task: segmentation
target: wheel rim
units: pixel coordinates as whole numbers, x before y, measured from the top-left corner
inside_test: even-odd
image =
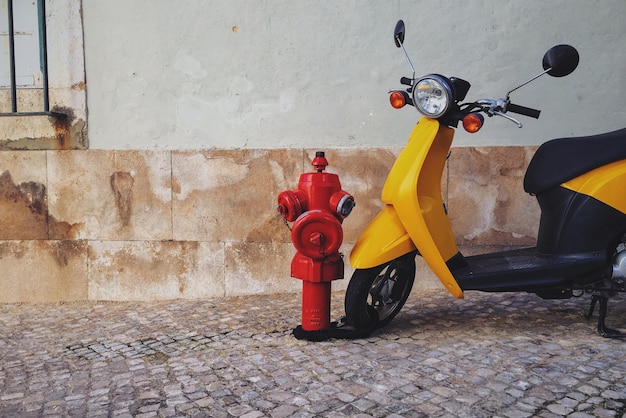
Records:
[[[403,298],[408,283],[406,279],[402,280],[403,276],[400,272],[399,266],[394,262],[383,269],[374,280],[369,291],[368,304],[368,310],[371,314],[375,312],[379,321],[383,321],[389,316],[394,314],[395,309],[404,302]]]

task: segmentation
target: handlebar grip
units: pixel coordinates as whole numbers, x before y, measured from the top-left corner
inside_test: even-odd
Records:
[[[409,86],[412,86],[412,79],[407,77],[401,77],[400,82],[401,84]]]
[[[509,103],[506,107],[507,112],[511,112],[519,114],[537,119],[539,118],[541,111],[536,109],[529,108],[527,107]]]

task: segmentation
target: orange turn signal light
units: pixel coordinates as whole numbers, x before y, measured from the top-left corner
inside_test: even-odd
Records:
[[[401,91],[394,91],[390,93],[390,103],[393,108],[398,109],[403,108],[406,104],[406,100],[405,93]]]
[[[484,119],[483,115],[479,113],[469,113],[463,118],[462,123],[465,130],[470,133],[474,133],[481,129],[483,125]]]

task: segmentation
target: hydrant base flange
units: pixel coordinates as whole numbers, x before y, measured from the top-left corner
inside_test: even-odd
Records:
[[[303,329],[301,325],[300,325],[293,330],[294,337],[299,340],[306,340],[316,342],[325,341],[331,339],[360,339],[368,337],[375,328],[366,328],[356,329],[352,327],[344,325],[336,321],[331,323],[330,329],[328,329],[313,331],[307,331]]]

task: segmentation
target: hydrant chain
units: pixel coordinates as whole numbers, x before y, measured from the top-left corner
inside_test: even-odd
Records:
[[[278,215],[280,217],[282,217],[283,222],[285,226],[290,230],[288,231],[292,231],[292,229],[287,220],[283,217],[282,216],[280,212]]]

